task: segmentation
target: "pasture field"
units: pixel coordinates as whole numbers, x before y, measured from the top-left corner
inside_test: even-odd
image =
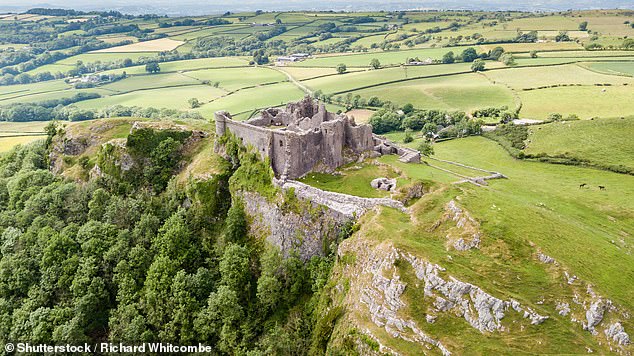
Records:
[[[542,43],[514,43],[492,44],[478,45],[480,51],[487,52],[499,46],[505,49],[505,51],[515,53],[525,53],[533,51],[543,52],[544,51],[557,51],[580,50],[584,49],[581,45],[575,42],[544,42]]]
[[[0,153],[8,152],[13,148],[18,145],[22,145],[27,144],[40,139],[44,139],[46,136],[38,135],[25,135],[21,136],[14,136],[6,137],[0,136]]]
[[[630,37],[634,36],[634,28],[623,23],[627,20],[632,21],[631,17],[623,16],[584,16],[579,20],[588,22],[588,28],[593,31],[596,31],[604,35],[618,36],[621,37],[626,36]]]
[[[0,153],[9,151],[15,146],[21,144],[27,144],[36,140],[45,138],[44,133],[44,127],[49,124],[49,122],[43,121],[37,121],[33,122],[0,122]]]
[[[294,78],[301,81],[313,78],[318,77],[337,74],[336,69],[334,68],[324,68],[320,67],[316,68],[307,67],[285,66],[276,68],[288,74]]]
[[[594,72],[575,64],[567,64],[563,65],[558,65],[533,68],[534,67],[513,68],[482,72],[494,82],[502,82],[514,89],[526,89],[557,85],[603,85],[607,84],[612,85],[630,85],[634,84],[634,80],[622,76],[606,75]]]
[[[634,110],[634,91],[631,86],[611,86],[607,87],[595,86],[569,86],[517,92],[523,105],[519,115],[523,118],[536,119],[545,119],[551,113],[559,113],[563,115],[575,114],[584,119],[594,117],[617,117],[630,115]]]
[[[201,69],[234,67],[243,66],[248,66],[248,60],[242,57],[218,57],[216,58],[205,58],[186,60],[167,62],[163,62],[159,63],[161,73],[181,71],[189,71]],[[137,65],[139,66],[134,66],[109,70],[101,72],[101,74],[119,74],[124,71],[130,75],[147,74],[145,70],[145,65]]]
[[[101,95],[107,95],[113,92],[104,89],[98,88],[76,89],[69,88],[56,91],[51,91],[15,96],[9,96],[0,101],[0,105],[4,105],[16,103],[36,103],[51,100],[69,98],[78,93],[97,93]]]
[[[167,73],[163,74],[158,74],[139,76],[133,76],[102,86],[102,88],[116,92],[124,93],[133,91],[167,87],[183,86],[200,84],[200,81],[180,73]]]
[[[350,117],[354,117],[356,123],[367,123],[370,118],[374,113],[376,111],[364,109],[352,109],[354,110],[347,111],[346,114]]]
[[[29,122],[0,122],[0,133],[3,135],[19,134],[40,133],[44,133],[44,128],[50,123],[47,121],[33,121]]]
[[[634,61],[634,51],[625,51],[611,50],[593,51],[577,50],[575,51],[557,51],[538,53],[539,57],[557,57],[580,58],[603,57],[629,57]]]
[[[275,70],[264,67],[245,67],[247,68],[215,69],[200,70],[189,72],[185,72],[183,75],[196,79],[200,81],[207,80],[212,83],[219,82],[219,86],[229,91],[233,91],[241,88],[283,81],[287,81],[287,77],[283,74]]]
[[[468,111],[479,108],[506,106],[510,108],[516,107],[513,94],[506,86],[492,84],[484,77],[478,74],[461,74],[452,76],[435,78],[421,79],[398,83],[379,86],[352,92],[366,98],[376,96],[384,100],[389,100],[398,105],[409,103],[413,104],[415,108]]]
[[[458,63],[454,64],[419,66],[409,66],[352,72],[338,75],[316,78],[303,81],[306,86],[315,90],[320,89],[327,93],[340,93],[371,86],[375,86],[383,83],[403,81],[402,84],[406,84],[413,78],[430,77],[471,72],[470,63]],[[487,65],[496,66],[503,66],[498,62],[488,62]]]
[[[53,80],[55,81],[50,81],[35,83],[0,86],[0,102],[8,99],[13,98],[40,93],[56,91],[70,88],[70,86],[62,80]]]
[[[628,307],[633,306],[632,287],[623,288],[623,279],[634,281],[634,275],[621,273],[634,265],[634,258],[630,252],[634,237],[621,232],[634,229],[634,202],[630,198],[634,192],[634,177],[626,175],[592,169],[518,160],[512,158],[497,144],[482,137],[473,137],[443,142],[435,145],[436,157],[501,172],[509,178],[491,181],[488,187],[482,188],[463,184],[459,202],[481,222],[486,237],[482,250],[492,254],[505,253],[521,256],[533,254],[530,243],[575,272],[581,280],[591,280],[599,293],[611,296],[616,303]],[[518,293],[526,295],[526,277],[521,277],[522,281],[511,282],[505,288],[517,289]],[[410,177],[420,166],[402,164],[397,167]],[[545,295],[541,287],[527,295]],[[523,269],[512,263],[507,267],[518,272]],[[579,190],[579,183],[587,183],[590,189]],[[491,273],[499,273],[501,266],[487,269]],[[598,185],[606,186],[606,191],[599,191]],[[619,235],[619,242],[612,241]],[[474,264],[468,264],[469,268],[474,269]],[[483,266],[475,261],[475,266]]]
[[[220,110],[225,110],[240,119],[246,119],[251,112],[256,109],[262,109],[286,104],[287,102],[301,99],[306,94],[298,88],[287,82],[277,84],[267,85],[241,90],[227,96],[211,102],[202,106],[196,110],[206,117],[213,117],[213,113]]]
[[[561,155],[571,158],[577,158],[601,165],[623,165],[630,168],[634,168],[634,140],[631,136],[634,132],[634,115],[623,118],[612,118],[563,122],[557,122],[541,125],[531,126],[529,138],[530,142],[524,152],[531,154],[537,154],[544,153],[550,156]]]
[[[369,67],[369,64],[372,59],[378,59],[382,65],[399,65],[406,62],[407,58],[419,57],[421,59],[429,58],[436,59],[441,59],[443,55],[450,51],[457,55],[469,46],[461,46],[463,47],[441,48],[430,48],[422,49],[367,53],[343,55],[333,55],[313,58],[294,64],[298,66],[317,67],[335,67],[342,62],[349,67]]]
[[[584,63],[583,65],[594,71],[608,74],[625,75],[630,76],[634,76],[634,61],[629,62],[604,62]]]
[[[62,64],[75,66],[78,61],[82,61],[84,63],[92,63],[97,61],[106,62],[111,62],[124,59],[129,58],[133,60],[137,60],[142,57],[154,57],[158,56],[158,52],[155,53],[151,52],[141,52],[119,53],[90,52],[74,56],[63,59],[54,64]]]
[[[501,25],[507,29],[525,31],[523,32],[532,31],[559,30],[576,31],[581,21],[570,17],[553,15],[554,16],[548,16],[532,17],[515,19]]]
[[[184,43],[183,41],[179,41],[169,38],[161,38],[159,39],[141,42],[120,46],[102,49],[100,50],[94,51],[91,53],[124,53],[147,52],[153,52],[168,51],[172,50],[176,48]]]
[[[87,109],[99,109],[115,105],[178,109],[183,110],[189,109],[188,99],[193,98],[197,98],[202,102],[206,102],[217,98],[224,94],[224,90],[206,85],[191,85],[182,87],[162,88],[134,91],[127,93],[102,97],[75,103],[74,106]]]

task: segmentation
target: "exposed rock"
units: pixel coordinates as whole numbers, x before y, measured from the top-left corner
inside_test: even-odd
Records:
[[[584,330],[592,331],[594,334],[595,330],[595,326],[599,324],[603,320],[604,314],[608,307],[611,301],[605,301],[600,298],[592,303],[589,308],[586,312],[586,317],[587,323],[584,323]]]
[[[411,320],[400,318],[397,314],[398,310],[405,306],[400,297],[404,291],[406,286],[400,279],[398,275],[393,274],[393,278],[388,278],[383,275],[388,271],[393,271],[395,262],[398,257],[398,252],[393,247],[389,251],[381,256],[374,254],[368,258],[368,262],[364,267],[364,271],[371,274],[371,285],[361,289],[361,302],[367,305],[370,313],[370,317],[373,323],[378,326],[384,328],[387,333],[393,337],[402,339],[407,341],[420,343],[424,345],[431,345],[436,347],[446,356],[452,355],[451,353],[443,344],[429,336],[419,329],[415,322]]]
[[[537,313],[533,310],[531,308],[527,308],[527,309],[524,313],[524,318],[528,318],[531,320],[531,324],[536,325],[542,324],[545,320],[549,318],[548,316],[543,316]]]
[[[283,253],[287,254],[294,250],[298,251],[302,259],[307,260],[314,256],[323,254],[324,243],[335,238],[339,232],[342,225],[350,218],[334,210],[319,206],[315,203],[305,202],[307,208],[300,211],[284,211],[274,202],[270,202],[265,198],[256,193],[248,192],[241,192],[245,206],[245,211],[254,221],[251,225],[252,233],[256,236],[265,236],[268,242],[280,248]]]
[[[479,229],[479,223],[466,211],[459,207],[455,200],[451,200],[445,207],[445,213],[437,225],[445,221],[451,220],[455,222],[455,228],[450,228],[447,234],[448,244],[458,251],[464,251],[475,248],[478,248],[481,241],[481,233]]]
[[[564,302],[558,302],[556,306],[556,310],[558,311],[560,315],[565,316],[569,314],[571,310],[569,304]]]
[[[383,177],[382,177],[372,180],[370,184],[372,188],[382,190],[388,191],[392,191],[395,190],[396,186],[396,179],[391,179]]]
[[[615,341],[620,345],[629,345],[630,343],[629,335],[625,332],[623,326],[618,322],[617,322],[610,325],[604,332],[607,337]]]
[[[556,263],[555,259],[551,257],[540,252],[537,253],[537,258],[542,262],[548,264],[552,264]]]
[[[426,320],[428,323],[432,323],[432,324],[436,321],[437,317],[438,316],[427,314],[426,316]]]
[[[439,272],[445,271],[442,267],[421,260],[409,254],[402,256],[413,266],[417,278],[425,282],[424,289],[424,296],[435,297],[434,306],[440,311],[446,311],[455,308],[457,313],[463,317],[471,326],[482,332],[502,330],[504,329],[500,322],[511,303],[494,297],[474,285],[460,281],[450,276],[448,281],[440,277]]]

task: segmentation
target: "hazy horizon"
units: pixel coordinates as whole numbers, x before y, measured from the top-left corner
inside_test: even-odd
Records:
[[[217,1],[207,3],[190,0],[177,2],[165,0],[155,0],[151,2],[138,0],[104,0],[97,3],[85,0],[53,0],[49,1],[33,0],[0,0],[0,12],[22,12],[34,7],[59,8],[69,8],[86,11],[97,10],[115,10],[130,14],[140,14],[151,13],[170,16],[214,14],[215,13],[262,10],[267,11],[329,10],[340,11],[402,10],[503,10],[526,11],[555,11],[591,9],[634,9],[634,0],[545,0],[541,1],[521,0],[514,1],[511,5],[508,1],[498,0],[475,0],[471,1],[457,0],[427,0],[409,1],[405,0],[391,1],[370,0],[354,1],[326,0],[319,2],[303,0],[289,0],[285,1],[273,0]]]

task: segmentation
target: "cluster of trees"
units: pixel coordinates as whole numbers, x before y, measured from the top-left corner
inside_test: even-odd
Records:
[[[203,119],[202,115],[197,112],[183,110],[160,108],[115,105],[100,109],[79,109],[71,104],[84,100],[99,98],[100,94],[87,92],[89,93],[79,93],[69,98],[51,100],[35,103],[17,103],[0,106],[0,121],[18,122],[59,120],[62,121],[83,121],[98,118],[131,117],[143,117],[155,119]]]
[[[185,345],[201,343],[214,347],[214,353],[231,354],[322,354],[332,331],[332,323],[342,311],[326,311],[325,298],[320,298],[335,258],[332,253],[305,261],[292,254],[285,259],[277,249],[248,234],[248,225],[242,202],[229,188],[236,177],[253,171],[253,157],[237,149],[237,165],[225,164],[220,173],[207,181],[190,183],[184,188],[171,183],[162,192],[140,188],[121,193],[112,178],[100,178],[83,185],[56,177],[47,170],[48,151],[43,143],[16,149],[0,161],[0,343],[16,340],[45,343],[149,342],[159,342]],[[148,154],[149,161],[173,163],[174,139],[164,136]],[[92,164],[87,157],[84,166],[89,168]],[[322,312],[332,317],[320,319]]]
[[[73,96],[68,98],[51,100],[35,103],[16,103],[3,106],[0,106],[0,121],[20,122],[33,121],[45,121],[58,120],[79,121],[91,119],[95,117],[94,112],[87,110],[80,110],[67,105],[85,100],[98,98],[101,96],[96,93],[78,93]]]
[[[464,112],[450,112],[438,110],[415,110],[410,103],[400,110],[396,110],[392,107],[385,107],[373,114],[369,121],[372,127],[374,133],[381,134],[393,131],[398,131],[419,132],[422,136],[435,139],[439,138],[462,137],[480,134],[483,121],[476,119],[469,119]]]

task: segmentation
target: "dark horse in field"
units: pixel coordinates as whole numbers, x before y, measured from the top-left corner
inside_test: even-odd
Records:
[[[583,183],[579,185],[579,187],[580,189],[585,187],[588,185],[585,183]]]
[[[600,186],[602,185],[598,186],[598,187],[601,191],[606,190],[605,186]]]

